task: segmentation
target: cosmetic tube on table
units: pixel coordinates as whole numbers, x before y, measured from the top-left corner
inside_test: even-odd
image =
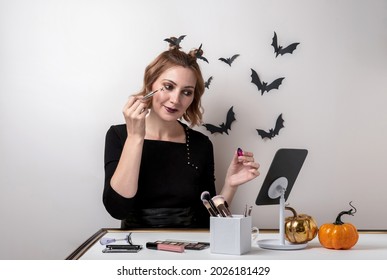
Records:
[[[181,253],[184,252],[184,245],[179,245],[165,244],[153,242],[147,242],[146,244],[146,248],[156,250],[161,250],[166,251],[177,252]]]

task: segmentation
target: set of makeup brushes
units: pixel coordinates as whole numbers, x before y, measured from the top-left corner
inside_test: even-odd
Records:
[[[212,198],[211,197],[208,191],[204,191],[201,195],[201,199],[204,205],[207,209],[210,215],[210,216],[217,217],[232,217],[232,215],[228,207],[228,203],[227,202],[222,195],[217,195]]]
[[[222,195],[217,195],[212,198],[211,198],[209,193],[208,191],[204,191],[201,195],[201,199],[204,205],[212,217],[232,217],[232,215],[229,209],[228,203],[227,202]],[[244,217],[251,216],[251,214],[253,206],[249,206],[246,204],[243,214]]]

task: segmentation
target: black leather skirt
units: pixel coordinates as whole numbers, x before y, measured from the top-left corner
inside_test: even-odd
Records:
[[[193,211],[190,207],[188,208],[160,208],[142,209],[130,212],[126,219],[121,221],[121,229],[144,228],[184,228],[197,227],[197,222]]]

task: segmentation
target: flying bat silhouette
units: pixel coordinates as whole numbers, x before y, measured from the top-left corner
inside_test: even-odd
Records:
[[[287,53],[288,53],[292,54],[295,49],[296,49],[298,44],[301,44],[299,43],[293,43],[284,48],[280,45],[278,45],[276,32],[274,32],[274,35],[272,39],[272,45],[274,49],[274,53],[276,54],[276,57],[278,57],[278,55],[282,55],[281,56]]]
[[[182,48],[180,46],[181,41],[183,40],[186,35],[182,35],[177,38],[176,37],[172,37],[164,39],[164,41],[168,42],[170,47],[175,46],[176,46],[177,50],[178,49]]]
[[[200,59],[208,63],[209,63],[207,59],[203,56],[203,50],[201,49],[202,47],[202,43],[199,48],[199,50],[198,48],[195,52],[195,55],[197,59]]]
[[[275,80],[271,83],[269,84],[266,82],[261,81],[258,75],[255,70],[251,69],[252,72],[251,77],[252,78],[251,82],[257,86],[258,90],[262,91],[261,92],[261,95],[263,95],[265,91],[268,92],[273,89],[278,89],[281,84],[282,84],[283,79],[286,79],[283,77],[279,78]]]
[[[220,134],[226,133],[228,136],[228,130],[231,130],[231,126],[232,122],[236,120],[235,118],[235,114],[233,111],[233,105],[228,111],[226,119],[226,123],[223,122],[223,123],[218,126],[217,126],[210,124],[203,124],[204,128],[205,126],[207,130],[211,132],[211,134],[218,133],[222,133]]]
[[[274,129],[269,129],[269,132],[264,131],[266,130],[256,129],[258,133],[262,138],[262,139],[267,138],[271,139],[277,135],[279,134],[280,129],[284,127],[283,122],[284,124],[284,121],[282,117],[282,114],[280,114],[277,119],[276,124]]]
[[[231,65],[234,61],[239,55],[240,54],[236,54],[234,55],[230,58],[222,58],[224,57],[219,58],[219,60],[224,62],[230,66],[231,68]]]
[[[210,76],[207,81],[206,80],[204,84],[207,89],[209,89],[209,87],[213,79],[213,76]]]

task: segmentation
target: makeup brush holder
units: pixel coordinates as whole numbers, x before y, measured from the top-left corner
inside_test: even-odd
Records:
[[[237,215],[233,215],[233,217],[210,217],[210,252],[220,254],[241,255],[250,251],[251,249],[251,235],[252,223],[251,216]]]

